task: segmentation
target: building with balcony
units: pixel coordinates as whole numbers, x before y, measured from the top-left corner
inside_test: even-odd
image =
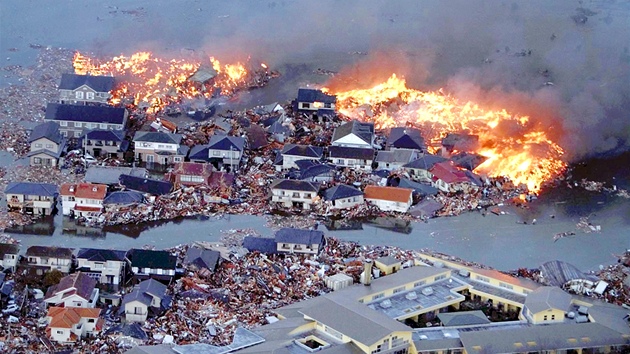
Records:
[[[72,265],[73,257],[73,249],[57,247],[37,246],[30,246],[25,253],[26,266],[37,270],[37,274],[43,275],[44,272],[54,270],[58,270],[65,274],[69,273]]]
[[[80,217],[91,220],[99,216],[103,208],[103,204],[107,191],[107,186],[102,184],[82,183],[77,184],[62,184],[61,189],[62,205],[63,215],[67,215],[75,217]]]
[[[10,211],[16,211],[27,214],[46,216],[52,214],[56,208],[56,204],[59,193],[59,188],[55,185],[43,183],[19,182],[10,182],[5,189],[5,193],[7,201],[7,206]]]
[[[46,330],[47,336],[52,340],[61,344],[73,343],[85,337],[94,337],[100,333],[105,322],[100,316],[101,310],[94,308],[50,307],[46,317],[48,324]]]
[[[85,152],[96,158],[101,157],[116,158],[114,159],[122,158],[124,153],[129,149],[129,141],[125,139],[125,135],[123,131],[114,130],[110,130],[92,129],[94,130],[86,131],[84,135],[79,138]]]
[[[75,105],[69,105],[54,103],[49,103],[46,108],[45,121],[58,123],[61,134],[68,138],[79,138],[84,134],[84,130],[100,129],[101,130],[114,130],[121,131],[126,128],[128,113],[125,108],[118,108],[107,106]]]
[[[282,179],[283,180],[277,180],[271,185],[272,203],[279,203],[286,207],[300,207],[304,209],[310,209],[311,205],[315,202],[319,189],[319,185],[316,183],[303,181]]]
[[[146,163],[148,166],[155,165],[159,167],[164,167],[172,164],[176,162],[183,162],[188,153],[189,149],[186,145],[181,144],[182,140],[182,135],[178,134],[159,132],[140,131],[135,134],[133,139],[135,155],[135,159],[142,163]]]
[[[110,284],[116,286],[124,283],[126,271],[126,251],[106,249],[101,249],[83,248],[78,251],[77,258],[77,269],[91,278],[102,284]]]
[[[114,90],[115,81],[114,77],[110,76],[84,75],[72,74],[62,74],[58,89],[60,102],[66,104],[107,104],[111,96],[110,91]]]
[[[44,298],[44,302],[49,305],[63,307],[71,307],[94,308],[98,299],[99,294],[99,290],[96,286],[96,281],[81,271],[68,275],[62,278],[58,284],[49,287]]]

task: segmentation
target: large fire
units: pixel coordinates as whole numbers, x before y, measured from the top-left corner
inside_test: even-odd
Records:
[[[203,68],[205,75],[199,81],[191,80],[193,75],[202,67],[201,61],[177,59],[166,60],[155,57],[150,52],[139,52],[129,56],[118,56],[108,61],[99,61],[77,52],[73,62],[75,73],[79,74],[102,75],[110,75],[118,78],[117,85],[112,94],[111,104],[123,103],[125,99],[132,97],[134,106],[146,105],[148,113],[156,113],[170,103],[177,102],[184,98],[211,97],[217,89],[224,94],[231,94],[237,89],[246,84],[248,72],[243,64],[221,64],[216,58],[210,57],[211,67]]]
[[[471,102],[462,102],[442,92],[425,92],[408,88],[404,79],[392,75],[387,81],[368,89],[340,90],[334,92],[329,89],[323,90],[337,96],[337,110],[348,117],[374,122],[377,129],[411,125],[420,129],[424,138],[429,141],[429,149],[435,151],[444,137],[449,133],[461,133],[479,136],[479,145],[471,152],[487,157],[486,161],[476,168],[475,172],[493,177],[506,176],[516,185],[526,184],[529,192],[538,193],[543,183],[555,177],[564,171],[566,164],[561,159],[564,152],[561,147],[548,138],[546,132],[535,126],[528,117],[513,115],[505,110],[494,111],[484,109]]]

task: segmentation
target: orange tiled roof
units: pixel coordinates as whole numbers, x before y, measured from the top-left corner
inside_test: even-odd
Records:
[[[71,328],[80,322],[81,318],[98,318],[102,310],[93,308],[85,308],[63,307],[51,307],[48,311],[47,317],[51,317],[50,321],[49,328]]]
[[[368,185],[365,189],[364,194],[364,199],[374,199],[391,201],[398,202],[407,203],[411,197],[412,193],[412,189],[393,187],[384,187],[372,185]]]
[[[64,196],[69,196],[73,195],[78,198],[97,199],[104,200],[107,190],[107,186],[102,184],[82,183],[77,184],[62,184],[60,190],[60,195]]]

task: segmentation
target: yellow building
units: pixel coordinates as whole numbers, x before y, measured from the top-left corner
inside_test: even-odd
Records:
[[[374,264],[380,271],[381,275],[387,275],[398,272],[402,267],[402,262],[394,257],[388,256],[383,256],[385,257],[380,257],[374,260]]]
[[[558,323],[563,322],[567,313],[570,309],[572,302],[572,297],[561,289],[556,287],[541,287],[527,296],[522,314],[527,320],[534,324]]]

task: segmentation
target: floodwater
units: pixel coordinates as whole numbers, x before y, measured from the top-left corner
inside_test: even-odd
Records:
[[[205,53],[229,60],[251,55],[253,60],[264,60],[284,75],[264,89],[246,93],[241,97],[243,106],[293,99],[298,87],[327,80],[328,76],[312,74],[318,68],[336,71],[348,64],[362,59],[370,48],[402,43],[423,33],[432,42],[446,44],[435,53],[437,68],[451,74],[474,63],[481,63],[485,56],[479,43],[465,41],[465,33],[483,30],[477,25],[461,29],[457,23],[469,24],[477,14],[464,10],[461,18],[445,16],[443,11],[456,13],[456,7],[441,10],[442,2],[417,2],[415,11],[403,11],[396,4],[370,5],[362,1],[337,2],[333,1],[293,3],[282,1],[231,2],[122,0],[85,2],[66,0],[9,0],[0,2],[0,66],[33,64],[38,52],[31,45],[66,47],[108,56],[150,50],[160,53],[188,53],[203,48]],[[410,249],[427,248],[505,270],[523,267],[536,267],[548,260],[561,259],[587,271],[616,261],[613,255],[630,248],[630,202],[622,198],[565,188],[552,190],[530,205],[530,209],[504,208],[505,215],[470,213],[456,217],[433,219],[426,223],[412,223],[410,233],[400,233],[366,224],[360,230],[326,231],[327,235],[368,244],[385,244]],[[98,230],[82,229],[65,232],[62,217],[9,233],[21,241],[24,248],[31,245],[45,245],[125,249],[147,245],[163,248],[197,240],[214,241],[219,239],[221,230],[255,228],[265,235],[271,235],[263,217],[233,215],[220,218],[198,218]],[[571,36],[561,25],[575,27],[568,16],[575,14],[576,2],[570,1],[504,3],[477,1],[471,9],[507,8],[506,12],[523,12],[531,16],[514,17],[519,26],[493,33],[498,42],[516,40],[509,44],[528,48],[540,36],[548,46],[550,34]],[[593,38],[587,49],[598,47],[594,43],[603,37],[591,29],[597,26],[628,26],[628,1],[592,1],[585,5],[603,14],[581,30]],[[628,188],[628,154],[618,160],[596,160],[575,169],[585,177]],[[555,233],[575,230],[580,217],[588,217],[592,224],[601,226],[601,232],[591,233],[576,232],[575,236],[552,241]],[[424,47],[409,45],[404,51],[412,57],[422,52]],[[450,18],[448,31],[437,26],[441,15]],[[9,167],[12,158],[0,153],[0,165]],[[16,83],[0,74],[0,87]],[[346,13],[343,22],[336,13]],[[441,9],[436,14],[426,8]],[[472,52],[470,56],[459,55],[464,52]],[[576,51],[582,47],[576,42]]]

